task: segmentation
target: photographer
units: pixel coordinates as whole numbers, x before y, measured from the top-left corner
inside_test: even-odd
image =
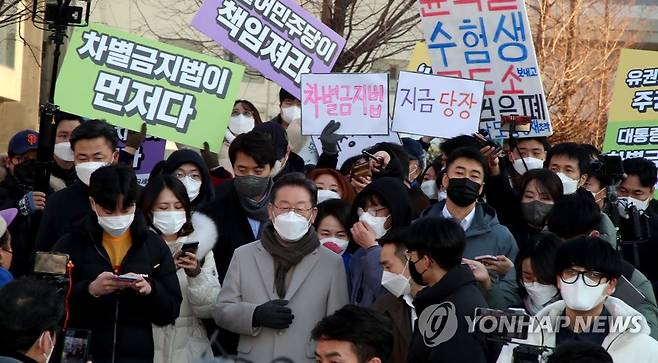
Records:
[[[623,239],[635,228],[629,219],[626,209],[627,205],[634,205],[640,214],[644,214],[648,219],[648,224],[649,240],[636,244],[639,251],[639,261],[635,261],[637,266],[647,277],[652,283],[658,281],[658,267],[655,261],[655,257],[658,253],[658,202],[652,198],[657,180],[657,169],[654,163],[644,158],[625,159],[623,163],[624,171],[627,176],[618,187],[619,202],[618,209],[620,219],[620,233]],[[624,257],[629,261],[634,262],[633,245],[625,245],[623,249]]]
[[[92,212],[75,226],[70,234],[64,235],[54,247],[55,251],[68,254],[75,266],[72,272],[72,288],[69,299],[70,313],[70,327],[91,330],[93,337],[90,350],[95,362],[152,362],[154,354],[152,324],[163,326],[173,323],[178,316],[182,298],[175,267],[170,250],[156,234],[148,230],[143,216],[135,211],[137,184],[135,174],[125,166],[104,166],[92,173],[89,185],[89,199]]]
[[[603,346],[617,363],[630,362],[637,363],[654,362],[658,356],[658,342],[649,336],[650,328],[642,315],[621,300],[611,296],[617,286],[624,267],[621,259],[616,252],[608,243],[597,237],[579,237],[564,243],[558,250],[555,259],[556,280],[562,299],[545,307],[537,314],[535,323],[540,325],[532,327],[528,339],[518,342],[532,345],[552,348],[573,342],[589,342]],[[512,362],[515,344],[507,344],[499,357],[498,362]],[[541,319],[549,319],[553,324],[547,324]]]
[[[63,300],[54,287],[45,282],[30,278],[22,278],[11,282],[0,290],[0,362],[7,363],[45,363],[50,360],[55,344],[56,335],[59,323],[64,313],[64,305]]]

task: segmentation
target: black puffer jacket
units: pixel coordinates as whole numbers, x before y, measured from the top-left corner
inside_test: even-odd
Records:
[[[102,245],[102,231],[97,222],[97,217],[91,214],[69,234],[64,235],[54,247],[54,251],[68,254],[75,265],[72,272],[72,290],[69,301],[70,311],[70,328],[87,329],[92,331],[91,352],[95,362],[152,362],[154,351],[152,332],[152,324],[163,326],[174,323],[179,314],[182,297],[175,267],[170,250],[158,236],[147,229],[145,221],[138,211],[131,227],[132,244],[120,267],[120,274],[131,272],[139,274],[147,274],[152,286],[152,292],[147,296],[142,296],[130,289],[95,298],[88,291],[89,284],[102,272],[113,270],[108,254]]]

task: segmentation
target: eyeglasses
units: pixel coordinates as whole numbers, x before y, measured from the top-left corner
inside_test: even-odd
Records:
[[[187,174],[184,172],[179,170],[175,172],[174,176],[178,179],[182,179],[187,176],[196,181],[201,181],[202,179],[201,174],[197,172],[194,172]]]
[[[571,269],[565,269],[560,275],[561,281],[567,284],[574,284],[582,274],[582,279],[586,286],[595,287],[599,285],[605,277],[604,277],[602,273],[595,271],[579,271]]]
[[[285,213],[291,212],[292,211],[297,214],[303,215],[312,210],[313,210],[313,207],[309,208],[305,208],[285,207],[280,207],[274,204],[271,204],[275,207],[274,208]]]

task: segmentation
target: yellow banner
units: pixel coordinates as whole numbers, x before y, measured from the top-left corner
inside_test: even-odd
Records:
[[[407,68],[408,71],[424,73],[428,74],[432,74],[432,68],[427,45],[426,45],[425,41],[420,41],[416,43],[416,44],[412,52],[409,64]]]
[[[609,112],[608,122],[633,121],[658,121],[658,52],[652,51],[629,49],[622,49],[619,65],[616,76],[613,93],[613,98]]]

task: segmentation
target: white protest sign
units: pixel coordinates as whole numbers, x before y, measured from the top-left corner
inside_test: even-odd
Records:
[[[378,135],[374,136],[366,135],[359,135],[347,136],[339,142],[338,146],[339,152],[338,157],[337,168],[339,169],[348,158],[361,154],[363,149],[366,149],[371,147],[378,143],[385,142],[395,143],[401,145],[402,143],[398,134],[398,133],[391,131],[389,135]],[[313,136],[312,138],[318,153],[321,153],[322,145],[319,137]]]
[[[439,76],[435,75],[402,71],[399,77],[396,95],[392,130],[399,132],[427,136],[447,138],[465,134],[471,134],[478,130],[483,99],[485,82],[474,80]]]
[[[485,100],[482,109],[480,128],[486,129],[492,138],[507,138],[509,132],[504,130],[501,123],[501,116],[515,114],[530,116],[532,120],[530,131],[514,133],[519,137],[547,136],[553,134],[547,105],[534,48],[525,0],[491,0],[487,1],[441,0],[437,1],[419,0],[419,7],[422,24],[433,72],[440,75],[484,80],[486,84]]]
[[[320,135],[325,126],[332,120],[339,121],[341,125],[337,133],[341,135],[388,135],[388,74],[330,73],[328,74],[305,74],[301,75],[302,103],[302,135]]]

